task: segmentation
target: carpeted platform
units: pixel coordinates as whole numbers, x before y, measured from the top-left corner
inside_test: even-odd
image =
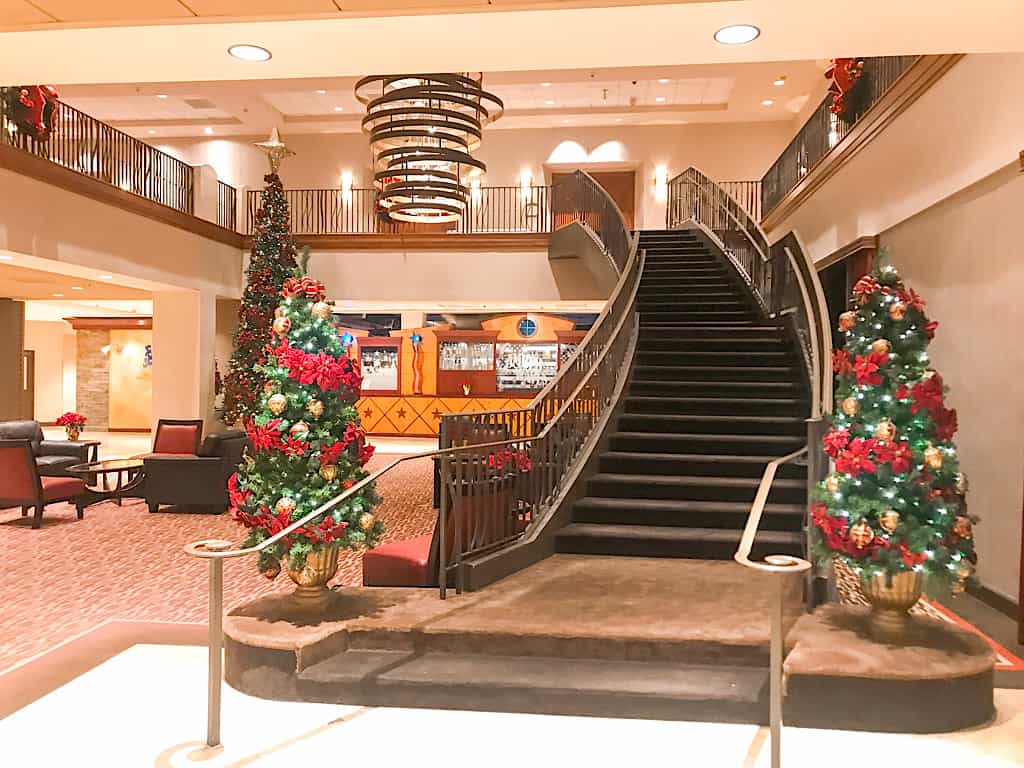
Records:
[[[87,508],[84,520],[76,520],[73,505],[48,506],[41,529],[33,530],[18,509],[0,511],[0,546],[5,554],[4,568],[0,572],[0,592],[4,597],[4,609],[0,616],[0,672],[110,618],[170,622],[206,622],[207,605],[207,565],[183,553],[183,544],[202,538],[221,538],[241,542],[243,529],[226,515],[178,513],[167,508],[150,515],[143,501],[127,500],[124,507],[107,502]],[[418,536],[431,530],[437,513],[431,508],[431,461],[418,460],[404,463],[384,477],[378,488],[385,501],[378,511],[388,529],[384,541]],[[225,606],[232,606],[275,591],[289,591],[294,586],[284,573],[271,583],[257,573],[252,559],[230,561],[225,568]],[[361,551],[348,551],[341,554],[337,584],[361,584]],[[382,455],[372,458],[369,469],[376,469],[395,459],[395,455]]]

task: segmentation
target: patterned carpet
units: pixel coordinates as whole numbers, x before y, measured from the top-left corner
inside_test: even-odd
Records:
[[[84,520],[76,520],[74,507],[63,503],[47,508],[41,528],[33,531],[18,509],[0,511],[0,548],[5,554],[4,568],[0,572],[0,594],[5,596],[0,621],[0,672],[108,619],[124,619],[205,623],[207,607],[207,565],[184,554],[182,545],[203,538],[220,538],[241,542],[244,530],[226,515],[189,514],[166,511],[151,515],[143,501],[127,500],[122,508],[106,502],[87,508]],[[423,459],[404,462],[382,478],[377,487],[384,501],[376,512],[388,528],[384,541],[408,538],[431,531],[436,513],[431,507],[431,462]],[[242,558],[225,564],[225,609],[271,591],[290,591],[293,585],[284,572],[272,583],[256,573],[255,558]],[[341,554],[337,583],[356,584],[361,582],[361,551],[346,551]],[[396,459],[395,455],[374,456],[367,468],[373,471]]]

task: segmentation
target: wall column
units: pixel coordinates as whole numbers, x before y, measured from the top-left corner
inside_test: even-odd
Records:
[[[404,330],[424,327],[426,315],[424,312],[412,311],[403,311],[401,314],[401,328]]]
[[[193,214],[197,217],[215,223],[217,222],[219,191],[217,174],[213,167],[208,165],[199,165],[194,168]]]
[[[0,420],[18,419],[26,416],[24,408],[23,354],[24,342],[24,306],[22,302],[4,298],[0,300]]]
[[[153,415],[154,427],[159,418],[204,418],[207,432],[217,429],[213,412],[214,382],[214,352],[216,325],[216,296],[213,292],[197,291],[177,291],[173,292],[154,292],[153,297]]]

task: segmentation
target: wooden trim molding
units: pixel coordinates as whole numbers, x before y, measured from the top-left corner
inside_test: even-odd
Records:
[[[295,234],[293,238],[298,246],[308,246],[314,250],[362,250],[415,251],[419,250],[466,251],[547,251],[549,233],[483,233],[461,234],[427,233],[392,234],[373,233],[366,234],[309,235]],[[247,239],[247,245],[251,245],[251,240]]]
[[[821,271],[834,264],[866,251],[871,252],[872,257],[877,253],[879,246],[879,235],[863,235],[834,251],[824,258],[814,263],[816,271]]]
[[[74,330],[148,330],[153,328],[152,317],[132,317],[121,316],[117,317],[68,317],[63,319],[70,324]]]
[[[780,225],[790,216],[817,190],[872,141],[959,61],[963,58],[964,54],[946,54],[922,57],[906,70],[874,106],[869,109],[844,138],[814,166],[810,168],[801,181],[782,198],[777,205],[765,214],[761,224],[764,231],[770,231]]]
[[[4,144],[0,144],[0,167],[86,197],[194,234],[241,249],[246,245],[246,238],[240,234],[203,219],[179,211],[64,167],[48,160]]]

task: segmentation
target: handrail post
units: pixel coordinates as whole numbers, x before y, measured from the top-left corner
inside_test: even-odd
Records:
[[[770,732],[771,768],[781,768],[781,745],[783,689],[783,616],[784,574],[772,574],[773,587],[771,601],[770,687]]]
[[[209,558],[208,661],[208,699],[207,746],[212,747],[220,746],[221,706],[223,671],[223,558]],[[207,541],[204,547],[211,551],[228,551],[233,545],[228,541]]]

